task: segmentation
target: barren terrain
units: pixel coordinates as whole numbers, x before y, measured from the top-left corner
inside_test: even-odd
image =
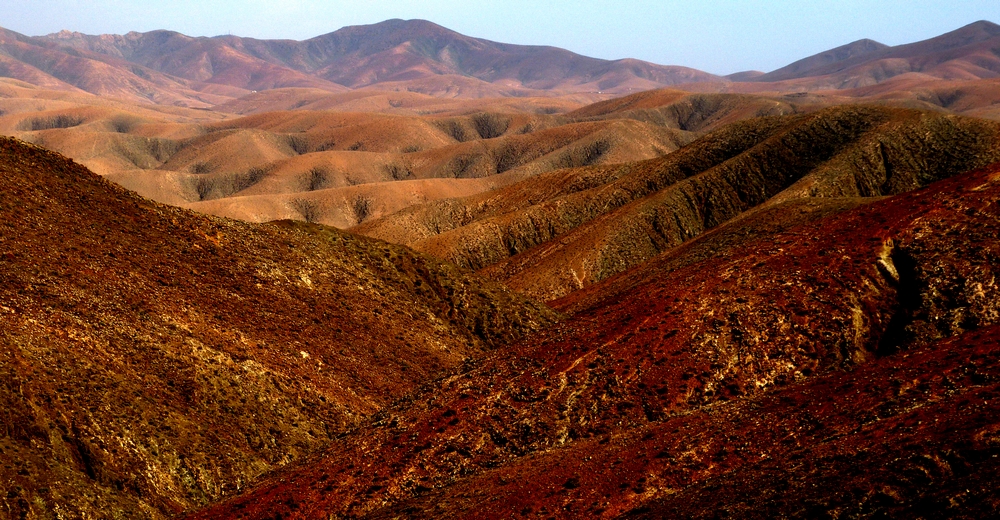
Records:
[[[552,47],[510,45],[465,36],[423,20],[393,20],[338,30],[306,41],[192,37],[168,31],[93,36],[65,31],[35,38],[0,29],[0,366],[0,518],[336,518],[991,517],[1000,515],[998,391],[1000,358],[1000,26],[982,20],[927,41],[892,47],[863,39],[769,72],[749,71],[722,77],[683,67],[593,59]]]

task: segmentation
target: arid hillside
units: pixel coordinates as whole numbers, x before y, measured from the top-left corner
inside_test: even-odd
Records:
[[[393,401],[470,360],[555,321],[555,312],[510,294],[504,288],[403,248],[313,225],[289,222],[255,225],[203,216],[143,200],[56,154],[6,137],[0,140],[0,366],[0,394],[5,405],[0,427],[0,480],[6,483],[0,517],[49,518],[54,516],[162,518],[238,492],[263,473],[308,456]]]
[[[122,186],[159,201],[218,215],[258,222],[282,219],[300,219],[344,228],[427,201],[481,193],[553,169],[590,164],[608,164],[662,156],[695,139],[697,132],[634,117],[575,118],[561,114],[570,106],[554,104],[543,110],[528,109],[533,105],[510,106],[486,100],[477,105],[436,103],[438,114],[419,115],[402,105],[396,113],[345,112],[315,108],[252,113],[244,116],[174,107],[142,107],[79,94],[55,93],[16,83],[8,86],[12,98],[0,100],[0,129],[12,135],[63,153]],[[395,100],[382,95],[354,96],[356,102],[377,97],[395,105]],[[426,102],[423,95],[408,102]]]
[[[84,91],[98,95],[159,104],[208,107],[258,91],[293,87],[339,92],[380,84],[382,89],[470,98],[547,95],[553,92],[626,93],[684,83],[714,81],[722,78],[686,67],[657,65],[632,59],[610,61],[586,57],[553,47],[512,45],[469,37],[423,20],[390,20],[377,24],[345,28],[304,41],[252,39],[235,36],[191,37],[171,31],[133,32],[123,35],[89,35],[66,31],[35,38],[0,29],[0,61],[4,75],[45,88]]]
[[[627,164],[554,171],[478,196],[434,202],[355,227],[361,233],[409,245],[418,250],[478,271],[534,298],[552,300],[622,272],[746,212],[785,202],[812,198],[855,197],[871,198],[901,193],[937,180],[1000,160],[1000,123],[933,113],[886,108],[852,106],[828,108],[809,114],[749,119],[722,128],[665,157]]]
[[[892,47],[868,40],[863,40],[804,59],[772,72],[753,78],[754,82],[771,82],[811,78],[814,90],[821,82],[827,88],[853,88],[879,83],[895,76],[905,74],[916,74],[950,80],[995,78],[1000,77],[1000,58],[994,49],[1000,44],[1000,26],[988,21],[979,21],[943,35],[919,42]]]
[[[862,39],[768,73],[751,71],[724,77],[633,60],[601,61],[551,47],[509,45],[465,36],[426,21],[391,20],[298,41],[191,37],[168,31],[95,36],[66,32],[33,38],[0,28],[0,403],[0,518],[270,519],[387,518],[737,518],[1000,517],[1000,284],[1000,26],[982,21],[930,40],[893,47]]]
[[[711,517],[721,511],[741,516],[893,515],[974,516],[996,512],[996,493],[989,477],[1000,471],[997,442],[998,273],[1000,165],[933,182],[926,188],[874,201],[827,199],[775,207],[754,219],[733,221],[631,271],[632,277],[593,286],[570,320],[528,338],[402,400],[356,432],[333,442],[320,458],[268,478],[248,494],[189,516],[193,518],[459,517],[463,518],[673,516]],[[828,208],[808,211],[808,203]]]
[[[112,181],[154,200],[211,214],[255,222],[294,218],[348,229],[392,214],[399,229],[377,235],[398,242],[413,243],[408,234],[423,234],[411,208],[449,199],[475,197],[560,168],[619,164],[661,158],[707,133],[754,117],[809,113],[844,104],[882,105],[1000,120],[1000,81],[993,65],[997,26],[985,20],[923,42],[889,48],[866,39],[813,56],[767,74],[740,74],[722,78],[675,67],[662,67],[629,60],[607,62],[548,47],[507,45],[468,37],[429,22],[392,20],[375,25],[349,27],[302,42],[235,37],[195,38],[167,31],[94,36],[64,32],[36,38],[0,30],[0,74],[13,79],[0,80],[0,132],[61,152]],[[879,73],[891,61],[900,71]]]

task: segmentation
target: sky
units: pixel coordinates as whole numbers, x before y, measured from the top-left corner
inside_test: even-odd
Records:
[[[65,29],[90,34],[123,34],[130,31],[173,30],[192,36],[234,35],[258,38],[303,40],[349,26],[375,23],[392,18],[428,20],[463,34],[506,43],[558,46],[588,56],[607,59],[634,58],[665,65],[682,65],[721,75],[747,70],[770,71],[807,56],[863,38],[896,45],[930,38],[982,19],[1000,23],[1000,0],[801,0],[795,1],[729,0],[553,1],[537,0],[467,1],[441,0],[356,1],[286,0],[173,0],[165,3],[146,0],[0,0],[0,27],[31,36],[44,35]]]

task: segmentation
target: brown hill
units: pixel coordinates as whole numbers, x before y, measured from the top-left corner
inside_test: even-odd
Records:
[[[0,53],[4,56],[3,63],[4,75],[49,89],[83,90],[96,95],[124,99],[134,102],[205,107],[220,101],[220,97],[198,92],[188,81],[117,58],[84,50],[67,49],[41,39],[28,37],[6,30],[0,30]]]
[[[941,79],[972,79],[995,78],[1000,76],[1000,58],[993,50],[1000,41],[1000,26],[987,21],[979,21],[943,35],[919,42],[892,47],[888,47],[869,40],[864,40],[801,60],[786,67],[752,79],[756,82],[774,82],[808,78],[809,82],[800,82],[813,88],[854,88],[879,83],[895,76],[908,73],[917,73]]]
[[[413,116],[301,110],[259,113],[237,118],[208,111],[175,108],[137,107],[108,101],[103,104],[74,99],[42,104],[36,97],[17,101],[0,100],[0,128],[19,137],[69,155],[100,174],[140,194],[163,202],[256,222],[303,217],[295,204],[316,204],[311,221],[346,227],[418,204],[446,197],[471,195],[500,187],[539,173],[575,164],[619,162],[664,155],[693,139],[689,133],[635,120],[608,118],[578,123],[556,114],[482,111],[450,116]],[[454,181],[422,182],[434,178]]]
[[[228,36],[194,38],[168,31],[93,36],[65,31],[43,37],[31,38],[9,32],[3,49],[9,54],[59,81],[17,69],[19,79],[41,81],[60,86],[71,85],[94,93],[133,98],[170,87],[183,94],[168,100],[162,92],[155,101],[193,103],[208,85],[223,85],[246,92],[287,87],[316,88],[335,92],[384,83],[389,91],[402,82],[401,89],[438,95],[472,97],[540,94],[544,91],[623,93],[677,84],[719,79],[709,74],[684,67],[664,66],[629,59],[609,61],[585,57],[554,47],[509,45],[468,37],[423,20],[390,20],[378,24],[348,27],[306,41],[266,40]],[[55,67],[39,65],[45,61],[66,63]]]
[[[875,197],[899,193],[1000,159],[1000,124],[932,113],[873,107],[836,107],[805,115],[755,119],[727,126],[663,158],[606,168],[551,173],[496,192],[458,201],[441,201],[356,227],[358,232],[405,243],[419,250],[477,270],[535,298],[550,300],[617,274],[759,205],[812,197]],[[568,188],[526,198],[523,194],[540,193],[535,186],[548,183]]]
[[[54,516],[163,518],[239,491],[260,474],[306,456],[404,394],[468,360],[555,320],[552,310],[512,296],[503,289],[404,248],[305,224],[252,225],[193,214],[138,198],[60,156],[5,137],[0,142],[0,345],[0,396],[6,407],[0,426],[0,478],[6,483],[0,516],[38,518]]]
[[[845,62],[857,62],[862,61],[881,51],[885,51],[891,47],[869,39],[862,39],[803,59],[771,72],[753,77],[751,81],[779,81],[819,75],[824,75],[824,70],[834,70],[845,66]]]
[[[814,111],[832,105],[845,104],[845,99],[832,99],[826,96],[789,96],[689,93],[672,90],[652,90],[592,104],[568,113],[567,117],[579,120],[593,120],[622,118],[636,120],[675,129],[693,132],[707,132],[737,121],[757,117],[781,115]]]
[[[639,269],[641,282],[607,292],[595,285],[596,301],[567,321],[420,391],[375,418],[367,427],[333,442],[322,457],[268,478],[247,494],[190,516],[194,518],[458,517],[483,518],[648,515],[711,516],[721,510],[735,514],[809,516],[847,510],[870,514],[940,511],[953,517],[996,510],[996,490],[979,476],[997,473],[996,421],[998,288],[995,283],[1000,186],[1000,165],[934,183],[926,188],[831,214],[801,214],[795,206],[775,210],[790,226],[759,235],[738,221],[727,225],[737,239],[701,258],[660,257]]]

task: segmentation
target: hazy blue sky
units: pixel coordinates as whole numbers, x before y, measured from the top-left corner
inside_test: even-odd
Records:
[[[609,59],[632,57],[663,64],[688,66],[719,74],[751,69],[768,71],[823,50],[866,37],[892,45],[926,39],[984,18],[1000,24],[1000,0],[800,0],[796,1],[728,0],[650,0],[636,1],[584,0],[557,2],[541,0],[461,1],[448,0],[352,1],[286,0],[177,0],[156,3],[145,0],[0,0],[0,26],[25,34],[40,35],[67,29],[92,34],[170,29],[194,36],[211,36],[228,33],[259,38],[307,39],[348,25],[369,24],[391,18],[423,18],[470,36],[510,43],[556,45],[585,55]]]

